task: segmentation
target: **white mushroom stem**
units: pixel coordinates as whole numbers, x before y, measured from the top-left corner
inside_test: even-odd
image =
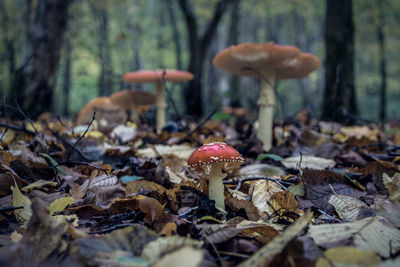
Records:
[[[160,133],[162,129],[165,125],[166,119],[166,113],[167,103],[165,97],[164,90],[163,86],[161,82],[157,82],[156,85],[156,106],[157,110],[156,117],[156,128],[158,133]]]
[[[259,108],[257,137],[263,142],[263,148],[265,151],[269,151],[271,147],[272,143],[273,118],[273,111],[276,104],[274,89],[275,79],[275,71],[270,73],[263,73],[263,77],[261,77],[261,88],[259,98],[257,102]]]
[[[139,123],[140,122],[139,117],[138,106],[136,105],[132,105],[130,111],[130,120],[133,122]]]
[[[222,172],[223,167],[225,163],[213,163],[213,165],[211,168],[210,174],[208,175],[209,185],[209,199],[214,200],[216,208],[222,211],[225,211],[224,193],[224,189],[223,180],[227,175],[227,174]]]

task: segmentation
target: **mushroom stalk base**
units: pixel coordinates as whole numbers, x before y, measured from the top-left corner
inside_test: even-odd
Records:
[[[216,208],[224,212],[225,212],[224,191],[223,179],[228,175],[222,172],[222,170],[223,164],[220,165],[222,166],[214,166],[208,176],[209,184],[209,197],[210,199],[215,201],[215,204]]]
[[[131,107],[130,112],[130,119],[132,122],[139,123],[140,121],[139,117],[138,106],[135,105]]]
[[[157,82],[156,85],[156,109],[157,107],[156,116],[156,125],[157,133],[160,133],[162,129],[165,125],[166,119],[166,109],[167,105],[165,97],[164,90],[163,86],[161,82]]]
[[[271,148],[272,142],[273,118],[273,114],[274,106],[276,105],[274,89],[273,90],[275,77],[274,73],[269,75],[265,75],[264,79],[261,80],[261,86],[260,95],[257,103],[259,107],[258,125],[257,136],[263,143],[263,149],[268,152]],[[268,81],[265,80],[267,77]]]

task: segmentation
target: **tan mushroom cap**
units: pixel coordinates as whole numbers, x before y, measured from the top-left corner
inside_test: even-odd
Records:
[[[76,123],[77,125],[88,124],[91,120],[95,111],[96,113],[96,120],[100,120],[103,119],[110,123],[115,124],[121,124],[125,122],[127,118],[125,112],[119,107],[113,103],[111,101],[109,97],[98,97],[88,102],[80,111],[77,117]]]
[[[110,97],[111,101],[115,104],[123,108],[128,109],[132,107],[132,105],[150,105],[155,104],[156,98],[155,94],[144,91],[139,91],[124,90],[113,93]]]
[[[192,73],[186,71],[174,70],[164,70],[160,69],[158,70],[143,70],[131,72],[125,74],[122,79],[127,82],[136,83],[160,82],[162,77],[165,81],[178,82],[192,80],[194,77]]]
[[[292,78],[298,78],[306,76],[320,66],[320,62],[316,57],[311,54],[307,53],[302,54],[300,50],[294,46],[286,46],[274,44],[272,41],[268,43],[260,44],[245,43],[229,47],[220,52],[214,57],[213,62],[214,65],[228,72],[241,76],[255,77],[259,78],[262,73],[275,70],[276,72],[276,80]]]

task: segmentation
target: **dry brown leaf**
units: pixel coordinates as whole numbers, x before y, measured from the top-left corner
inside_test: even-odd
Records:
[[[358,216],[360,213],[362,207],[368,208],[368,206],[363,202],[359,200],[349,196],[339,195],[331,195],[329,202],[335,209],[337,213],[342,220],[346,222],[351,222],[356,221]]]
[[[202,247],[203,243],[202,241],[194,240],[195,239],[186,238],[178,236],[173,236],[169,237],[161,237],[147,244],[144,248],[141,255],[142,258],[150,262],[153,262],[161,257],[166,254],[179,248],[189,246],[198,249]]]
[[[176,198],[175,191],[177,190],[168,190],[164,187],[156,183],[150,181],[144,180],[136,180],[138,181],[129,182],[125,183],[124,186],[127,195],[128,194],[140,193],[144,193],[147,191],[154,191],[161,195],[165,193],[171,202],[174,203],[176,202]]]
[[[264,244],[268,243],[269,242],[274,238],[279,235],[279,233],[276,229],[269,225],[259,225],[261,226],[256,226],[243,229],[239,235],[240,236],[255,238],[258,241]]]
[[[243,262],[238,266],[243,267],[266,266],[273,260],[273,258],[277,255],[283,251],[286,246],[292,239],[296,237],[296,235],[308,225],[312,217],[312,212],[307,212],[301,217],[292,225],[287,228],[282,234],[276,237],[255,253],[247,260]]]
[[[375,214],[384,217],[389,220],[392,224],[399,228],[400,228],[400,203],[397,203],[399,202],[394,203],[378,197],[375,201]]]
[[[158,234],[161,236],[169,236],[176,235],[177,233],[177,227],[176,223],[172,222],[167,222],[162,228],[160,232]]]
[[[139,201],[139,207],[142,212],[146,214],[146,216],[144,219],[145,222],[151,225],[152,224],[158,222],[163,222],[165,219],[164,208],[156,199],[149,197],[144,197],[146,198],[141,198]]]
[[[277,192],[273,194],[269,201],[271,206],[274,211],[279,213],[279,211],[285,212],[287,211],[292,212],[296,211],[298,204],[297,200],[295,198],[294,194],[288,191],[280,191],[282,192]]]
[[[349,239],[353,239],[356,247],[362,250],[371,250],[377,253],[383,257],[388,257],[396,253],[400,250],[400,231],[396,228],[386,219],[380,216],[376,216],[349,223],[316,225],[311,225],[309,229],[308,233],[317,245],[323,246],[332,243]]]
[[[270,215],[274,212],[268,204],[269,199],[271,198],[273,194],[277,193],[282,191],[282,189],[279,185],[272,181],[264,180],[259,180],[254,183],[254,187],[252,192],[250,192],[252,195],[252,201],[257,208],[262,212],[266,212],[269,216]]]
[[[316,267],[329,267],[352,266],[356,267],[371,266],[375,266],[381,262],[381,258],[372,251],[360,250],[358,248],[349,246],[343,246],[331,248],[324,252],[323,256],[319,258],[316,264]]]
[[[176,266],[176,265],[189,267],[208,266],[213,263],[205,261],[205,251],[200,249],[196,249],[190,246],[185,246],[165,255],[155,262],[152,266],[157,267]]]
[[[244,209],[249,220],[256,221],[257,221],[262,218],[261,217],[256,206],[249,200],[239,199],[235,197],[234,197],[230,194],[229,193],[225,200],[226,205],[232,210],[236,212],[237,212],[241,209]]]
[[[43,180],[38,180],[22,188],[22,191],[26,193],[27,193],[35,189],[39,189],[48,192],[50,188],[55,187],[59,184],[56,182],[49,181]]]
[[[400,202],[400,172],[396,172],[391,178],[388,174],[384,173],[382,177],[383,178],[383,182],[385,186],[388,190],[389,192],[389,196],[390,200]]]

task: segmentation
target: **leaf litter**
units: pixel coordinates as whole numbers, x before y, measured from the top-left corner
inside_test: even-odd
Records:
[[[299,120],[296,124],[275,128],[275,147],[263,154],[261,142],[252,139],[254,128],[250,125],[237,124],[234,113],[226,121],[222,118],[198,124],[188,121],[176,132],[155,133],[149,125],[100,125],[95,121],[92,125],[71,131],[72,123],[48,120],[34,123],[40,133],[34,135],[18,130],[9,130],[3,141],[0,153],[0,262],[10,266],[70,265],[107,266],[164,266],[169,265],[192,266],[286,266],[295,264],[305,266],[395,266],[400,260],[400,174],[399,145],[375,125],[345,126],[336,123]],[[245,165],[224,179],[226,212],[215,208],[215,203],[208,198],[208,184],[187,169],[187,159],[195,149],[205,142],[224,141],[235,147],[246,159]]]

